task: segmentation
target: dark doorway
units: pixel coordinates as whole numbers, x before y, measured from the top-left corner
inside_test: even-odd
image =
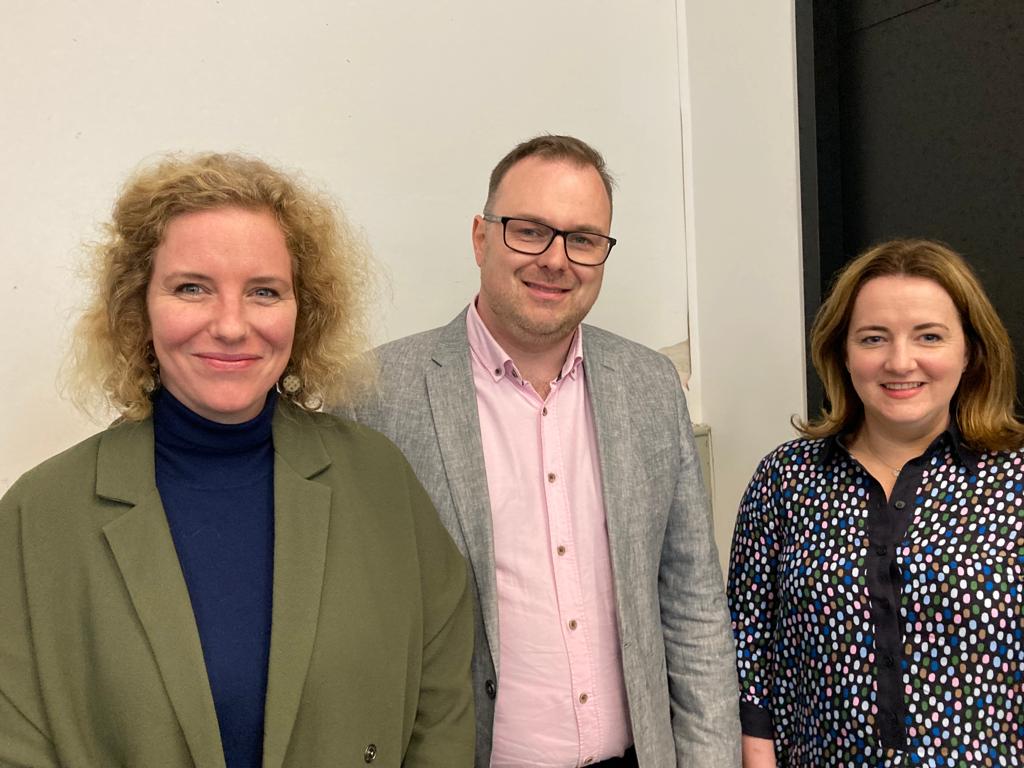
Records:
[[[1016,344],[1019,400],[1024,400],[1024,248],[1024,3],[1020,0],[796,0],[805,273],[805,307],[808,326],[837,268],[872,243],[901,236],[919,236],[942,240],[964,255],[976,270]],[[809,414],[819,412],[822,391],[813,370],[808,370]]]

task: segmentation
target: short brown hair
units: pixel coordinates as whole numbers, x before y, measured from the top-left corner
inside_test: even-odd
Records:
[[[598,151],[582,140],[571,136],[544,134],[520,143],[501,159],[491,172],[485,210],[490,211],[492,202],[500,184],[513,165],[531,156],[537,156],[551,160],[566,160],[582,167],[591,166],[597,171],[604,185],[611,209],[615,180],[607,168],[604,158]]]
[[[292,351],[286,372],[298,376],[302,387],[296,394],[280,393],[305,408],[349,402],[368,385],[373,372],[365,353],[369,345],[366,324],[370,274],[367,248],[329,198],[258,159],[236,154],[205,153],[192,156],[169,155],[134,172],[117,197],[103,240],[93,246],[90,276],[94,292],[76,328],[67,383],[76,401],[88,411],[100,402],[115,408],[125,420],[140,420],[151,412],[150,393],[155,385],[146,297],[154,256],[169,222],[181,214],[232,206],[272,212],[283,231],[291,258],[298,310]]]
[[[819,309],[811,330],[810,345],[813,364],[823,384],[827,400],[819,419],[793,423],[804,434],[815,438],[857,430],[863,419],[863,406],[853,387],[846,365],[846,341],[855,300],[864,284],[877,277],[896,275],[927,278],[940,285],[950,297],[958,312],[966,340],[968,362],[953,400],[955,421],[965,443],[978,450],[1003,450],[1020,448],[1024,440],[1024,426],[1015,416],[1016,380],[1013,349],[1007,332],[976,276],[963,258],[944,244],[924,239],[906,239],[885,242],[871,248],[849,263],[836,277],[830,294]]]

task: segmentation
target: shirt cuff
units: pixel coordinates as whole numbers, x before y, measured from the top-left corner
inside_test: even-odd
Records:
[[[740,701],[740,712],[741,728],[743,735],[760,738],[771,739],[775,737],[771,714],[768,710],[746,701]]]

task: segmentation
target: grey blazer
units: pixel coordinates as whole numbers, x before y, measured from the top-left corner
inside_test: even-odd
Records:
[[[740,735],[734,650],[709,511],[685,401],[676,371],[666,357],[602,330],[585,325],[583,335],[585,377],[596,425],[625,682],[636,749],[641,768],[728,768],[740,765]],[[378,395],[355,412],[356,419],[386,434],[403,450],[456,543],[471,565],[477,634],[473,662],[477,725],[477,766],[489,766],[495,697],[500,681],[497,602],[490,507],[464,312],[446,326],[396,341],[377,349],[382,370]]]

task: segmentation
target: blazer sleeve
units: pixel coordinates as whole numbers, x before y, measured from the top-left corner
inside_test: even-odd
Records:
[[[407,468],[407,481],[410,487],[421,570],[423,621],[422,671],[415,720],[402,765],[417,768],[471,768],[474,762],[475,726],[471,671],[474,632],[472,606],[465,561],[441,523],[432,503],[411,470]]]
[[[736,660],[740,686],[740,705],[743,734],[762,738],[774,738],[771,710],[772,672],[772,646],[774,635],[776,597],[774,586],[779,544],[776,516],[773,509],[771,476],[773,463],[770,455],[760,463],[741,501],[732,545],[729,568],[728,593],[736,651]]]
[[[733,645],[729,627],[721,569],[714,540],[712,521],[687,408],[676,374],[672,371],[680,452],[674,496],[668,516],[659,575],[659,591],[677,766],[695,767],[738,768],[740,764],[740,738]]]
[[[0,766],[31,766],[35,768],[57,768],[59,763],[48,729],[30,636],[30,625],[20,526],[22,508],[17,498],[19,487],[17,483],[0,501],[0,740]]]

